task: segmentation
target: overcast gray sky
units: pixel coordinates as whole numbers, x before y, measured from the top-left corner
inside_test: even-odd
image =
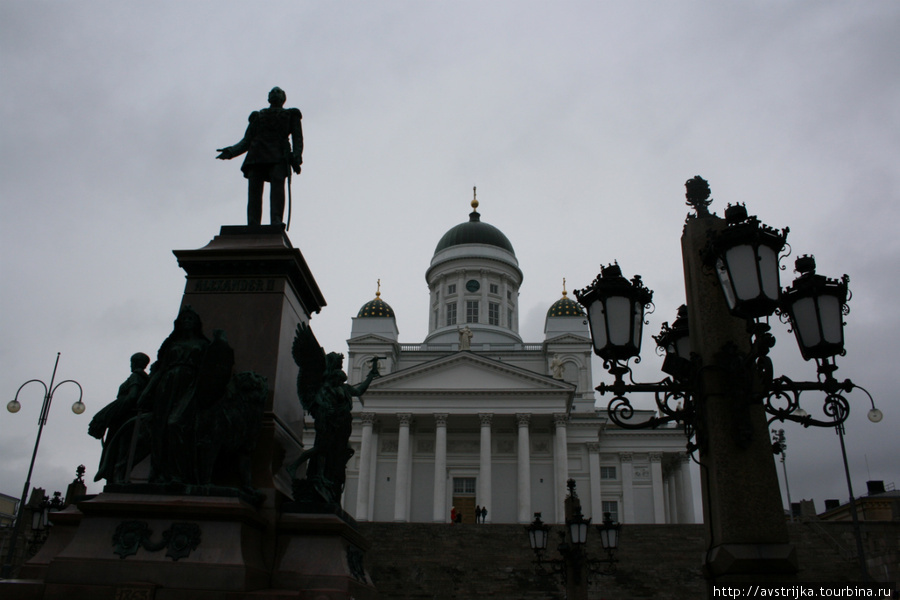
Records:
[[[900,483],[896,355],[900,206],[900,4],[894,1],[624,2],[236,2],[232,1],[58,2],[2,0],[0,12],[0,391],[11,400],[20,384],[35,377],[48,383],[57,351],[62,353],[57,380],[76,379],[84,388],[87,413],[77,417],[68,409],[78,395],[74,384],[58,388],[31,485],[63,490],[82,462],[93,479],[101,445],[85,433],[91,416],[113,398],[135,350],[155,356],[176,315],[185,281],[171,250],[201,248],[226,224],[245,224],[245,184],[238,161],[216,161],[214,149],[240,140],[250,111],[264,107],[268,90],[277,84],[304,114],[304,173],[294,180],[291,240],[303,253],[329,305],[311,323],[325,349],[345,352],[352,318],[382,280],[382,296],[396,311],[402,342],[420,342],[427,332],[428,296],[424,274],[437,241],[448,228],[466,219],[475,184],[483,220],[501,229],[513,243],[523,271],[521,333],[527,342],[541,341],[545,311],[560,295],[563,276],[570,289],[589,285],[602,264],[617,260],[627,275],[640,273],[655,295],[638,378],[656,381],[660,363],[650,338],[684,300],[679,238],[685,214],[683,182],[698,173],[711,182],[715,212],[741,201],[767,225],[792,228],[783,286],[791,282],[794,257],[813,252],[823,275],[849,274],[853,296],[847,321],[847,352],[837,374],[869,389],[886,416],[879,425],[868,423],[866,396],[854,393],[847,442],[855,492],[864,493],[867,478]],[[833,431],[786,425],[791,499],[847,498],[838,442]],[[32,383],[22,391],[20,413],[0,412],[0,492],[19,496],[31,457],[42,390]],[[802,362],[792,336],[778,323],[775,369],[796,379],[813,379],[814,365]],[[806,394],[802,404],[814,414],[822,399]],[[595,362],[595,383],[610,379]]]

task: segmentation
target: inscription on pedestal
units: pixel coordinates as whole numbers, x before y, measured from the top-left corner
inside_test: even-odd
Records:
[[[199,279],[194,282],[192,292],[204,292],[223,293],[236,292],[241,293],[264,292],[270,292],[275,290],[275,279],[242,279],[234,278],[232,279]]]
[[[153,588],[133,587],[120,587],[116,589],[115,600],[154,600],[155,596],[155,591]]]

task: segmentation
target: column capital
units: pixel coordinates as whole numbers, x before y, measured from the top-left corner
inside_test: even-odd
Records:
[[[529,413],[517,413],[516,416],[517,423],[519,428],[528,428],[530,421],[532,415]]]
[[[662,458],[662,453],[658,452],[652,452],[650,453],[649,454],[649,459],[650,463],[661,462]]]
[[[554,413],[553,416],[554,425],[558,428],[561,427],[566,427],[568,423],[569,418],[566,413]]]
[[[446,427],[447,425],[448,413],[435,413],[433,416],[435,420],[436,427]]]
[[[404,426],[409,427],[412,421],[412,413],[399,413],[396,415],[399,421],[400,426],[402,427]]]
[[[373,425],[376,419],[376,413],[370,412],[362,413],[361,412],[360,417],[364,426],[368,425],[369,426]]]
[[[479,413],[480,423],[482,427],[490,427],[492,423],[492,419],[493,415],[492,413]]]
[[[621,462],[626,463],[631,463],[633,458],[633,453],[629,452],[622,452],[624,453],[619,453],[619,457]]]
[[[589,454],[599,454],[601,446],[600,442],[589,442],[586,444]]]
[[[677,461],[681,463],[690,463],[692,459],[691,458],[690,454],[686,452],[682,452],[677,454]]]

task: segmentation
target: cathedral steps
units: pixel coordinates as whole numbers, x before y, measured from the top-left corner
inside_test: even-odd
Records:
[[[359,523],[360,531],[373,544],[366,557],[366,567],[383,599],[435,600],[489,597],[494,600],[565,597],[556,578],[535,573],[533,557],[523,525],[485,524]],[[702,561],[705,550],[704,525],[625,525],[622,532],[616,574],[609,576],[594,576],[591,588],[591,599],[616,600],[644,598],[683,600],[703,597],[706,583],[702,576]],[[854,560],[848,560],[833,545],[823,541],[821,529],[826,529],[834,537],[846,541],[852,534],[848,523],[817,523],[815,529],[810,524],[799,523],[788,526],[801,566],[796,582],[853,582],[858,580],[858,568]],[[588,553],[595,558],[604,557],[594,529],[588,539]],[[563,529],[558,525],[553,528],[547,555],[556,558],[557,532]]]

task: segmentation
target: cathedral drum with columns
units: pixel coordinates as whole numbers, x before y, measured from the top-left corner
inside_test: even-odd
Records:
[[[451,228],[439,241],[425,276],[430,291],[429,332],[422,343],[400,343],[393,309],[377,294],[353,318],[347,366],[350,383],[362,381],[376,356],[383,376],[372,383],[362,401],[355,399],[352,445],[356,452],[347,467],[343,509],[360,521],[415,522],[450,522],[452,508],[464,522],[475,523],[477,506],[485,523],[528,523],[538,511],[546,522],[563,522],[567,479],[575,479],[585,516],[600,522],[605,511],[621,523],[694,523],[691,476],[683,431],[675,427],[652,430],[623,430],[608,421],[605,409],[596,408],[591,372],[591,339],[582,307],[564,293],[547,311],[543,342],[525,343],[518,333],[519,291],[523,278],[512,244],[499,229],[482,221],[474,199],[468,221]]]

